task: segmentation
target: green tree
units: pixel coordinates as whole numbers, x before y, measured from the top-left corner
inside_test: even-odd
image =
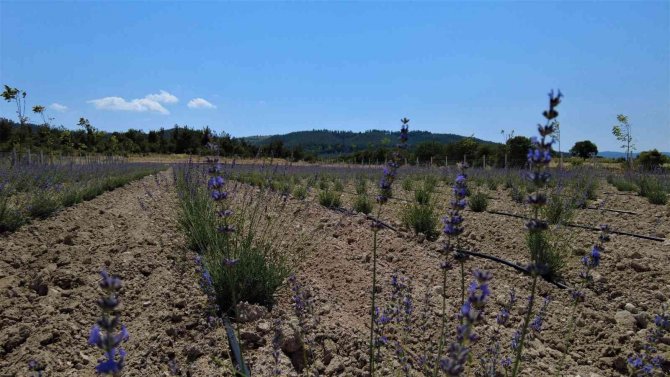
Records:
[[[617,117],[619,124],[612,126],[612,134],[622,143],[621,148],[626,150],[626,160],[628,163],[629,168],[632,161],[632,151],[636,150],[633,140],[631,132],[631,125],[629,122],[628,117],[620,113]]]
[[[670,157],[664,155],[654,148],[653,150],[641,152],[639,156],[637,157],[636,162],[645,169],[650,170],[663,166],[666,163],[670,163]]]
[[[585,159],[598,154],[598,150],[595,144],[589,140],[580,141],[575,143],[573,147],[570,149],[570,153],[574,156],[577,156]]]
[[[40,115],[43,121],[44,126],[45,125],[48,125],[48,123],[46,119],[45,110],[46,109],[45,107],[40,105],[36,105],[35,107],[34,105],[32,111],[35,113]]]
[[[23,126],[27,123],[28,119],[25,115],[25,98],[27,94],[26,92],[9,86],[4,84],[4,90],[1,96],[8,102],[15,102],[17,106],[17,114],[19,119],[19,123]]]
[[[509,152],[509,158],[508,162],[510,166],[517,167],[521,167],[525,165],[527,161],[528,152],[531,148],[531,141],[529,138],[522,136],[517,136],[508,140],[507,144]]]

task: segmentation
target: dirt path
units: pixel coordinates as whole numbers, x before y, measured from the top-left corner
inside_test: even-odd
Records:
[[[128,328],[130,339],[125,345],[128,355],[125,376],[151,376],[168,375],[169,363],[184,371],[189,364],[193,375],[211,375],[207,363],[188,363],[204,354],[216,356],[225,350],[225,339],[208,331],[204,313],[205,298],[197,285],[192,255],[186,252],[176,221],[176,198],[166,173],[150,176],[63,211],[50,219],[35,222],[10,235],[0,238],[0,364],[0,376],[26,376],[28,361],[35,359],[47,365],[47,376],[91,376],[101,352],[87,344],[88,333],[99,312],[97,307],[99,272],[103,267],[123,278],[123,290],[121,294],[121,320]]]

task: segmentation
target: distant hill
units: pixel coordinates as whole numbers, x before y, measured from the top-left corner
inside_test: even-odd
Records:
[[[281,135],[245,137],[241,138],[252,145],[261,146],[280,141],[288,148],[301,147],[304,151],[322,156],[326,155],[345,154],[383,145],[392,146],[396,144],[400,133],[380,130],[371,130],[363,132],[319,130],[293,132]],[[433,141],[446,144],[457,142],[466,138],[464,135],[433,133],[426,131],[410,131],[408,143],[410,147],[427,141]],[[494,143],[476,138],[472,138],[478,142],[490,144]]]
[[[604,151],[598,153],[598,156],[608,158],[614,158],[612,159],[619,158],[625,158],[626,156],[625,152],[611,151]],[[660,152],[663,154],[670,157],[670,152]],[[636,158],[639,154],[640,153],[633,153],[633,157]]]

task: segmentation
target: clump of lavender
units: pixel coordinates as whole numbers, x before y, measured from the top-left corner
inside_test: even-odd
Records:
[[[282,331],[282,322],[281,318],[277,318],[274,322],[273,330],[272,349],[273,349],[272,353],[274,364],[272,375],[277,376],[281,375],[282,371],[280,362],[281,348],[283,336]]]
[[[451,267],[448,257],[453,251],[455,258],[460,264],[461,276],[461,305],[465,305],[465,270],[464,266],[467,256],[460,251],[460,235],[463,231],[463,218],[461,213],[465,208],[467,204],[466,197],[468,192],[467,183],[467,175],[465,171],[468,167],[466,162],[458,163],[459,172],[455,180],[453,191],[454,196],[450,204],[450,210],[443,219],[444,227],[443,231],[447,236],[444,251],[445,258],[440,267],[443,273],[442,306],[442,323],[440,335],[440,341],[438,349],[437,360],[440,360],[445,342],[446,332],[446,294],[447,272]],[[436,363],[435,368],[438,368]]]
[[[377,352],[376,357],[378,361],[381,357],[381,351],[382,347],[389,346],[393,347],[394,353],[400,364],[404,375],[409,376],[411,368],[409,354],[402,344],[408,344],[410,334],[414,326],[413,324],[414,304],[412,296],[412,289],[409,280],[400,276],[396,273],[393,273],[390,280],[391,289],[388,300],[388,306],[382,309],[376,307],[375,312],[376,335],[375,345]],[[386,327],[390,327],[387,336]],[[393,338],[388,336],[393,334]]]
[[[28,368],[32,373],[31,372],[31,377],[42,377],[44,372],[46,368],[43,364],[35,360],[30,360],[28,363]]]
[[[120,330],[118,330],[120,323],[119,316],[117,308],[119,303],[117,295],[121,288],[121,281],[119,277],[115,276],[110,276],[104,269],[101,273],[101,278],[100,286],[104,292],[102,298],[97,302],[102,311],[101,317],[92,328],[88,339],[88,343],[97,347],[104,352],[104,357],[96,367],[96,372],[116,376],[120,375],[125,362],[126,352],[119,346],[130,338],[125,326],[121,326]]]
[[[293,294],[291,299],[295,314],[298,320],[298,325],[294,330],[298,335],[298,340],[300,343],[300,349],[302,353],[302,358],[301,363],[296,363],[296,369],[300,372],[310,367],[314,358],[316,343],[314,337],[314,331],[317,326],[317,317],[313,316],[313,300],[309,291],[304,288],[302,284],[298,282],[295,275],[291,275],[288,280],[290,288]]]
[[[579,287],[571,289],[572,305],[566,340],[563,355],[557,369],[556,376],[560,375],[571,344],[574,332],[575,321],[579,304],[585,301],[585,296],[583,289],[592,284],[593,280],[591,273],[592,270],[600,265],[601,254],[605,249],[605,243],[610,240],[610,230],[609,226],[604,224],[600,226],[600,231],[597,242],[594,245],[589,255],[582,257],[581,261],[582,265],[582,270],[579,275],[580,281]]]
[[[379,185],[380,190],[379,194],[376,198],[377,203],[379,204],[376,218],[372,222],[373,236],[373,251],[372,260],[373,266],[371,296],[370,323],[369,358],[369,369],[370,377],[374,377],[374,370],[375,330],[376,306],[375,302],[377,289],[376,284],[377,234],[382,227],[380,220],[381,211],[383,206],[392,196],[392,185],[396,178],[398,169],[402,160],[404,150],[407,148],[408,132],[408,127],[409,119],[403,118],[400,132],[399,141],[394,152],[384,169],[382,178]]]
[[[647,338],[647,343],[643,345],[643,352],[634,355],[628,358],[628,366],[632,373],[637,376],[646,375],[650,376],[654,374],[656,370],[661,370],[662,366],[665,360],[659,353],[655,345],[657,344],[670,333],[670,313],[667,312],[667,304],[663,304],[661,314],[657,314],[654,319],[654,323],[655,327],[651,331]]]
[[[449,376],[459,376],[465,372],[470,356],[470,345],[480,339],[474,331],[475,326],[480,323],[483,319],[485,305],[490,294],[490,290],[488,284],[492,277],[490,272],[477,270],[473,272],[476,281],[472,281],[468,289],[468,296],[459,313],[460,324],[457,328],[456,335],[456,339],[449,347],[446,358],[439,360],[440,369]]]
[[[551,137],[555,129],[558,113],[555,109],[561,102],[562,95],[560,91],[555,96],[553,90],[549,94],[549,109],[544,111],[543,115],[546,119],[545,125],[538,125],[539,139],[535,137],[531,138],[532,146],[528,153],[527,158],[532,170],[527,177],[536,190],[529,195],[527,201],[531,205],[533,212],[532,218],[526,224],[529,231],[529,243],[532,262],[529,267],[532,277],[531,292],[526,312],[521,330],[518,335],[518,344],[515,350],[514,362],[512,368],[512,376],[517,376],[520,367],[525,340],[533,312],[537,279],[546,269],[546,242],[542,242],[544,238],[543,232],[548,229],[548,222],[540,218],[540,211],[547,201],[547,197],[544,191],[550,178],[547,168],[551,160],[551,148],[553,141]]]
[[[516,302],[516,292],[513,287],[509,293],[508,300],[500,310],[496,318],[496,325],[492,337],[496,341],[486,348],[486,353],[480,359],[483,375],[491,377],[497,377],[498,373],[497,369],[499,364],[505,368],[509,368],[509,358],[501,359],[501,345],[500,343],[501,329],[509,324],[511,312]]]

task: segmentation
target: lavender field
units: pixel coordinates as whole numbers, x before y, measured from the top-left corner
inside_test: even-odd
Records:
[[[0,377],[220,377],[258,377],[655,377],[670,376],[670,1],[538,1],[76,1],[0,0]]]

